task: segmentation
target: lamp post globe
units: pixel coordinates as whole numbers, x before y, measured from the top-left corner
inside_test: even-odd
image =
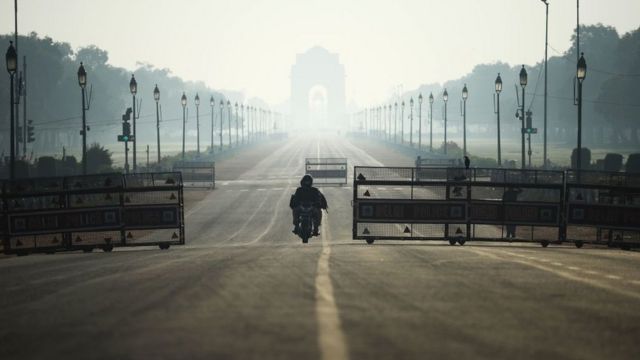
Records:
[[[137,93],[137,82],[135,79],[133,73],[129,84],[131,94],[135,96]]]
[[[578,61],[577,66],[577,71],[576,75],[578,80],[581,82],[586,78],[587,70],[587,65],[584,57],[584,53],[581,53],[581,56]]]
[[[157,103],[160,99],[160,92],[158,87],[156,83],[153,93],[154,99]]]
[[[16,73],[17,69],[17,53],[12,41],[10,41],[10,44],[8,50],[7,48],[6,57],[6,64],[7,70],[10,75],[14,75]]]
[[[523,87],[524,87],[527,85],[528,81],[528,75],[524,65],[522,65],[522,67],[520,71],[519,76],[520,85]]]
[[[211,107],[215,106],[215,101],[213,96],[211,96],[210,99],[210,105]]]
[[[466,100],[468,97],[468,90],[466,84],[464,84],[464,86],[462,90],[462,96],[463,100]]]
[[[434,97],[432,93],[430,93],[429,98],[429,103],[432,104],[434,103]]]
[[[160,92],[158,87],[156,83],[153,92],[153,96],[156,103],[156,114],[157,146],[157,162],[159,166],[161,159],[160,133],[159,114],[159,108]]]
[[[181,98],[181,104],[183,108],[186,107],[187,103],[187,98],[184,92],[183,93],[183,94]]]
[[[448,93],[446,89],[445,89],[443,93],[443,101],[446,103],[448,100]]]
[[[501,93],[502,89],[502,85],[503,85],[501,77],[499,73],[495,81],[495,91],[497,94]]]
[[[79,86],[83,89],[86,87],[87,81],[87,74],[82,62],[81,63],[77,73]]]

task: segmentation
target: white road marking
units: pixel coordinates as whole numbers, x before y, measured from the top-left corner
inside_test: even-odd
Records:
[[[570,266],[567,268],[575,271],[578,271],[582,269],[578,268],[580,267]]]
[[[331,360],[348,359],[348,353],[344,335],[342,330],[337,307],[334,297],[330,274],[329,260],[331,252],[330,245],[327,238],[328,221],[325,220],[322,233],[322,253],[318,260],[315,282],[316,294],[316,319],[318,326],[318,341],[323,360]]]
[[[258,191],[263,191],[267,190],[263,188],[259,188],[259,189],[256,190]]]
[[[615,275],[606,275],[607,278],[617,280],[623,279],[619,276]]]

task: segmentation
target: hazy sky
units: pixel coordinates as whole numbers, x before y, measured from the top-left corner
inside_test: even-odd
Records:
[[[399,85],[411,89],[422,83],[441,82],[463,76],[479,63],[503,61],[513,64],[532,64],[542,59],[544,52],[544,4],[539,0],[227,0],[19,0],[19,32],[23,34],[34,31],[71,44],[74,48],[94,44],[108,51],[111,64],[133,69],[137,62],[148,62],[159,68],[169,68],[177,75],[189,80],[201,80],[216,88],[245,91],[248,96],[259,96],[274,104],[288,99],[290,88],[289,72],[296,55],[317,44],[339,54],[347,72],[347,100],[365,104],[382,100]],[[615,26],[621,34],[640,27],[640,0],[580,0],[581,24],[601,23]],[[576,0],[550,0],[550,45],[559,51],[567,50],[576,19]],[[13,32],[13,0],[2,0],[0,4],[0,33]]]

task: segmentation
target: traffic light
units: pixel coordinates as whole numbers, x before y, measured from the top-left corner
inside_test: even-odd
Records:
[[[125,122],[129,121],[131,117],[132,109],[130,106],[126,111],[125,114],[122,115],[122,120]]]
[[[35,142],[34,126],[32,126],[33,121],[32,120],[28,120],[27,133],[27,142],[30,143]]]
[[[122,125],[122,134],[126,136],[127,136],[131,135],[131,124],[127,122],[123,122]]]
[[[17,126],[17,134],[16,138],[17,142],[23,142],[23,131],[21,126]]]

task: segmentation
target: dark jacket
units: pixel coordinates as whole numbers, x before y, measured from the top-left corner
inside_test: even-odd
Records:
[[[328,205],[326,199],[322,193],[318,189],[314,187],[298,187],[294,195],[292,195],[291,199],[289,204],[291,209],[298,207],[302,203],[311,203],[315,206],[322,209],[327,209]]]

